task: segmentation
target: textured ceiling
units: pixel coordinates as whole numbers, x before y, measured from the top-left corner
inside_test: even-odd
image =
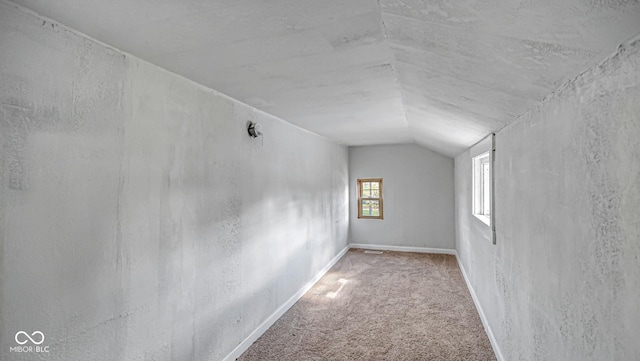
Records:
[[[476,0],[461,1],[439,0],[217,0],[110,0],[14,0],[19,4],[115,47],[236,98],[285,120],[347,145],[414,142],[447,155],[456,155],[490,132],[504,126],[567,80],[596,63],[615,50],[618,44],[640,32],[640,0]]]

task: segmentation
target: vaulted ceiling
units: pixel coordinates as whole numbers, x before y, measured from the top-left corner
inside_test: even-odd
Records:
[[[414,142],[446,155],[456,155],[489,133],[506,125],[560,85],[615,51],[618,44],[640,32],[640,0],[275,0],[109,0],[14,0],[19,4],[101,41],[240,100],[292,123],[347,145],[358,145]]]

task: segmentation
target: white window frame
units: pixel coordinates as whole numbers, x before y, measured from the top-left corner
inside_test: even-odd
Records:
[[[472,172],[473,176],[472,185],[472,214],[488,226],[491,226],[491,203],[492,199],[491,194],[492,188],[491,183],[492,179],[491,174],[491,152],[487,151],[472,158]]]

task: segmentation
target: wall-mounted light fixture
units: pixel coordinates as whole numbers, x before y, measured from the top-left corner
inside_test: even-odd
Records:
[[[259,137],[263,135],[262,128],[262,126],[258,123],[254,123],[256,122],[249,121],[247,130],[250,137],[255,138]]]

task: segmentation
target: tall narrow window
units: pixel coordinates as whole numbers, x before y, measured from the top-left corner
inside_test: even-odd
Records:
[[[490,225],[491,207],[491,177],[490,156],[490,152],[486,152],[473,158],[473,196],[473,214],[478,218],[488,225]]]
[[[377,178],[375,179],[358,179],[358,218],[371,219],[383,219],[383,200],[382,196],[383,188],[382,178]]]

